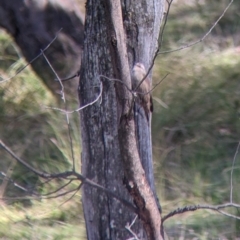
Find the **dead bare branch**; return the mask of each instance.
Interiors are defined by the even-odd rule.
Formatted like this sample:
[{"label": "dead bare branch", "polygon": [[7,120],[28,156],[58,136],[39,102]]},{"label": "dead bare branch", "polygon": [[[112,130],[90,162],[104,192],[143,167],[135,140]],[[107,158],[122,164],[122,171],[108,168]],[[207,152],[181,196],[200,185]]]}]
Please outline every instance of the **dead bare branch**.
[{"label": "dead bare branch", "polygon": [[231,203],[225,203],[227,204],[215,205],[217,206],[211,205],[200,205],[186,206],[182,208],[178,208],[169,213],[165,216],[164,216],[162,220],[163,222],[169,218],[175,215],[176,215],[191,211],[195,211],[201,209],[207,209],[211,210],[216,211],[226,216],[235,218],[236,219],[240,219],[240,217],[235,216],[225,212],[220,209],[231,208],[240,208],[240,206],[239,204]]},{"label": "dead bare branch", "polygon": [[0,174],[1,174],[5,177],[7,181],[11,183],[16,187],[22,190],[23,190],[23,191],[28,193],[29,192],[34,195],[38,196],[40,194],[37,194],[37,193],[32,190],[34,189],[29,189],[24,187],[17,183],[12,179],[8,177],[7,176],[4,172],[0,172]]},{"label": "dead bare branch", "polygon": [[57,73],[46,56],[43,51],[42,54],[52,71],[57,78],[57,79],[59,82],[61,87],[61,91],[62,99],[65,105],[65,113],[68,129],[68,134],[70,145],[71,153],[73,164],[72,163],[73,167],[73,171],[75,171],[75,159],[73,149],[73,143],[71,133],[71,129],[69,119],[66,103],[65,95],[64,91],[64,87],[61,80],[58,75]]},{"label": "dead bare branch", "polygon": [[9,148],[5,145],[1,139],[0,140],[0,146],[12,156],[15,160],[31,171],[41,177],[46,178],[51,178],[51,175],[47,173],[41,172],[35,169],[27,163],[20,158]]},{"label": "dead bare branch", "polygon": [[43,197],[51,195],[58,192],[66,187],[70,184],[71,184],[73,180],[72,179],[70,180],[66,183],[60,187],[53,191],[45,194],[40,195]]},{"label": "dead bare branch", "polygon": [[192,43],[190,43],[179,48],[172,50],[160,52],[157,54],[163,54],[170,53],[182,50],[193,46],[199,43],[204,41],[207,36],[209,35],[219,22],[224,16],[227,11],[234,1],[235,0],[231,0],[222,13],[219,17],[214,23],[205,35],[200,39]]},{"label": "dead bare branch", "polygon": [[41,52],[44,58],[48,64],[54,74],[57,78],[60,84],[61,88],[61,93],[62,99],[64,103],[66,102],[64,90],[64,86],[61,81],[60,78],[57,73],[54,69],[50,62],[44,53],[44,52],[42,49]]},{"label": "dead bare branch", "polygon": [[[20,158],[8,147],[4,144],[2,140],[0,138],[0,146],[7,152],[19,163],[34,173],[38,176],[47,179],[62,179],[75,180],[79,180],[84,184],[88,184],[88,185],[97,189],[105,193],[114,198],[120,202],[134,212],[137,213],[137,209],[133,206],[133,204],[124,199],[120,197],[116,194],[91,180],[86,178],[82,175],[76,172],[72,171],[67,171],[60,173],[55,174],[51,174],[37,170]],[[68,178],[70,177],[75,177],[74,179]]]},{"label": "dead bare branch", "polygon": [[61,197],[67,195],[71,193],[79,190],[79,186],[81,186],[80,184],[77,188],[66,191],[67,192],[60,193],[56,195],[52,196],[48,196],[44,197],[45,196],[42,197],[41,195],[41,199],[52,199]]},{"label": "dead bare branch", "polygon": [[158,83],[154,85],[154,86],[151,90],[146,93],[142,93],[136,92],[136,93],[144,95],[146,95],[153,92],[155,88],[159,85],[166,79],[169,74],[168,72]]}]

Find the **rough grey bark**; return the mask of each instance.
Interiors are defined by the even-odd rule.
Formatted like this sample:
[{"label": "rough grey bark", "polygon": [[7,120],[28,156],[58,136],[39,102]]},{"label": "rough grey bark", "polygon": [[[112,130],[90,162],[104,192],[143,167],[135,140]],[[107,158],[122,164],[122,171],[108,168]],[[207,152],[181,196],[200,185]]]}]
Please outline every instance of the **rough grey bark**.
[{"label": "rough grey bark", "polygon": [[[122,79],[129,87],[130,72],[135,62],[142,62],[148,69],[156,49],[163,11],[164,1],[148,0],[137,0],[129,2],[122,1],[122,13],[127,43],[127,55],[126,62],[120,58],[124,52],[120,53],[118,48],[121,43],[121,37],[115,27],[111,17],[111,11],[118,2],[96,0],[98,1],[87,0],[84,48],[80,77],[79,96],[81,106],[91,102],[96,99],[99,93],[101,82],[104,86],[101,100],[81,112],[82,156],[82,174],[117,194],[122,198],[133,199],[138,209],[141,220],[136,222],[132,229],[142,239],[162,239],[159,225],[159,234],[150,230],[153,219],[148,215],[154,215],[153,210],[160,216],[153,195],[155,189],[153,175],[150,129],[143,110],[136,107],[137,111],[129,112],[132,95],[120,83],[103,77]],[[126,231],[125,226],[133,221],[135,214],[131,212],[124,206],[116,200],[97,190],[84,185],[82,198],[87,231],[88,239],[126,239],[132,236]],[[137,186],[141,180],[143,184],[142,189]],[[129,166],[129,159],[133,160],[133,164]],[[134,183],[131,188],[131,179]],[[130,192],[131,198],[125,188]],[[151,190],[147,182],[150,182]],[[158,224],[162,224],[158,218]],[[127,186],[123,185],[123,181]]]},{"label": "rough grey bark", "polygon": [[[62,29],[57,38],[51,46],[46,52],[46,54],[59,76],[63,78],[67,76],[76,74],[80,67],[81,51],[83,40],[83,16],[80,11],[74,0],[26,0],[28,1],[20,0],[0,0],[0,26],[5,29],[13,38],[21,50],[28,63],[39,54],[41,49],[44,49],[53,39],[58,31],[62,28]],[[59,84],[54,80],[55,76],[42,56],[37,61],[33,62],[32,66],[34,70],[40,77],[51,91],[56,94],[59,90]],[[76,96],[77,81],[72,81],[67,83],[66,92],[75,93],[74,99]]]},{"label": "rough grey bark", "polygon": [[[109,77],[113,77],[113,69],[109,46],[107,19],[107,13],[101,1],[94,2],[88,1],[86,8],[85,36],[83,57],[82,59],[80,89],[80,104],[84,105],[92,101],[98,96],[100,89],[100,80],[102,80],[103,86],[103,90],[102,99],[95,104],[85,109],[81,113],[82,152],[82,174],[119,195],[120,196],[127,199],[127,192],[123,184],[123,167],[121,161],[118,139],[118,122],[119,116],[116,98],[115,83],[106,79],[100,77],[101,74]],[[124,228],[127,223],[133,221],[134,217],[125,206],[114,199],[110,198],[104,193],[86,186],[84,186],[82,199],[88,239],[126,239],[131,236]],[[138,222],[137,226],[141,229]]]},{"label": "rough grey bark", "polygon": [[[156,196],[153,173],[150,128],[144,116],[143,109],[136,105],[134,117],[126,118],[129,108],[123,95],[125,90],[122,84],[109,80],[99,75],[125,80],[130,77],[131,68],[135,62],[142,62],[148,69],[156,47],[163,9],[163,1],[122,1],[123,15],[123,21],[127,42],[128,62],[120,61],[114,52],[119,40],[111,24],[110,10],[111,6],[107,6],[107,1],[87,1],[87,16],[84,47],[83,65],[81,70],[80,95],[81,106],[94,100],[99,93],[100,80],[103,84],[103,92],[101,100],[83,111],[81,115],[82,139],[83,144],[82,163],[82,173],[99,184],[116,193],[121,197],[133,201],[139,209],[139,214],[141,221],[137,220],[132,229],[140,238],[160,239],[152,233],[151,226],[148,222],[151,210],[157,213],[156,204],[152,199],[152,191]],[[57,39],[46,54],[61,78],[78,70],[80,63],[81,46],[82,40],[83,21],[72,1],[57,0],[53,1],[33,0],[16,0],[10,1],[0,0],[0,25],[6,29],[13,37],[21,49],[25,57],[29,61],[35,57],[53,38],[58,29],[63,28]],[[115,199],[86,185],[83,191],[83,201],[88,239],[126,239],[132,236],[124,227],[133,221],[135,215]],[[54,92],[60,87],[53,82],[54,76],[43,57],[32,64],[33,68],[44,81],[47,86]],[[131,177],[133,181],[140,181],[144,180],[143,189],[135,188],[130,189]],[[128,166],[128,153],[133,160],[137,159],[136,165]],[[126,67],[130,68],[125,75],[126,71]],[[128,93],[129,97],[128,102],[132,96]],[[148,196],[152,201],[147,201]],[[128,147],[134,147],[133,151]],[[147,187],[149,182],[151,189]],[[135,194],[140,195],[135,198]],[[123,181],[127,186],[123,185]]]}]

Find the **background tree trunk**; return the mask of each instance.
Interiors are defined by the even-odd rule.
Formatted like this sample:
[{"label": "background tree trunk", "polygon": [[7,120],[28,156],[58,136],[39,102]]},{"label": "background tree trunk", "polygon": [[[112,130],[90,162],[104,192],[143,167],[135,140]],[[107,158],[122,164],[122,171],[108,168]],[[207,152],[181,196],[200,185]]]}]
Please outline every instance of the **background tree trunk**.
[{"label": "background tree trunk", "polygon": [[[41,49],[44,49],[53,39],[58,31],[62,29],[58,35],[57,39],[53,43],[46,52],[47,56],[54,68],[61,78],[65,78],[67,76],[76,74],[80,68],[81,51],[83,40],[83,16],[75,0],[56,0],[52,1],[46,0],[30,0],[26,1],[22,0],[0,0],[0,26],[5,29],[13,38],[21,50],[22,53],[28,62],[34,58],[39,54]],[[59,83],[54,80],[55,76],[45,60],[43,56],[31,64],[34,70],[39,76],[50,90],[55,94],[59,91]],[[66,93],[70,96],[74,94],[74,98],[76,98],[77,81],[71,81],[67,83]]]},{"label": "background tree trunk", "polygon": [[[126,175],[124,168],[123,154],[120,150],[121,141],[121,136],[126,136],[126,132],[122,134],[118,131],[120,122],[123,112],[122,97],[119,90],[123,86],[115,82],[100,76],[102,75],[111,78],[120,78],[118,72],[120,67],[115,60],[113,54],[113,49],[118,43],[111,25],[109,7],[102,0],[94,1],[88,0],[86,8],[86,15],[84,49],[81,68],[79,92],[80,104],[82,106],[95,100],[99,94],[101,82],[103,83],[103,91],[101,100],[81,112],[82,154],[82,171],[83,175],[93,180],[123,198],[131,200],[123,184],[123,180]],[[126,4],[122,1],[123,17],[128,49],[128,62],[129,60],[130,70],[135,62],[142,62],[147,69],[150,66],[153,56],[156,50],[161,21],[163,14],[164,1],[152,1],[136,0]],[[93,189],[88,186],[84,186],[83,191],[83,203],[88,239],[128,239],[131,235],[125,230],[125,226],[133,221],[135,214],[131,212],[124,206],[116,200],[97,190]],[[153,177],[152,156],[150,129],[149,125],[141,108],[137,107],[138,111],[135,111],[136,143],[139,149],[138,153],[140,157],[148,180],[153,192],[156,194]],[[132,228],[134,232],[138,235],[140,239],[146,237],[141,222],[137,221]]]}]

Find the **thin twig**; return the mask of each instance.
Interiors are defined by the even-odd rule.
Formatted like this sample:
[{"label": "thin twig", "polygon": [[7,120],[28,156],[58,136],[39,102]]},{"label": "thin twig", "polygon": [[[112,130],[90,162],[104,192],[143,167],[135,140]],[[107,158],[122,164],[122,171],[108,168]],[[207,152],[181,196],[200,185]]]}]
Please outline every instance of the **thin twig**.
[{"label": "thin twig", "polygon": [[60,78],[55,70],[46,56],[43,51],[42,49],[41,51],[43,56],[51,69],[54,74],[57,78],[61,86],[61,93],[62,99],[64,102],[65,104],[66,102],[64,90],[64,87],[62,83]]},{"label": "thin twig", "polygon": [[11,183],[16,187],[28,193],[30,193],[34,195],[38,195],[37,196],[39,195],[33,191],[22,186],[17,183],[12,179],[8,177],[7,176],[4,172],[0,172],[5,178],[5,179]]},{"label": "thin twig", "polygon": [[162,46],[163,41],[164,33],[168,19],[170,12],[171,5],[173,1],[174,0],[167,1],[168,4],[167,11],[166,11],[164,23],[159,35],[159,41],[158,48],[155,54],[153,61],[154,62]]},{"label": "thin twig", "polygon": [[134,237],[126,240],[140,240],[135,232],[132,231],[131,228],[130,229],[127,225],[125,228],[126,228]]},{"label": "thin twig", "polygon": [[25,167],[31,171],[39,176],[43,177],[44,178],[50,178],[51,176],[51,175],[47,173],[41,172],[35,169],[27,163],[20,158],[9,148],[3,143],[1,139],[0,140],[0,146],[4,149],[16,160]]},{"label": "thin twig", "polygon": [[[75,78],[75,77],[79,77],[80,73],[80,71],[77,72],[77,73],[72,76],[66,78],[60,79],[61,82],[63,82],[71,80]],[[59,81],[60,80],[58,79],[54,79],[55,81]]]},{"label": "thin twig", "polygon": [[75,158],[73,148],[73,141],[71,133],[71,126],[69,122],[68,127],[68,134],[70,142],[71,155],[72,159],[72,167],[74,173],[75,171]]},{"label": "thin twig", "polygon": [[70,171],[66,171],[61,173],[51,174],[39,171],[35,169],[17,156],[13,151],[4,144],[0,138],[0,146],[2,146],[4,150],[10,154],[15,160],[34,173],[40,177],[47,179],[68,179],[68,177],[74,176],[79,180],[83,182],[83,184],[87,184],[101,191],[114,198],[120,202],[134,212],[137,213],[137,209],[133,206],[133,204],[126,200],[122,198],[118,195],[111,191],[96,183],[91,180],[86,178],[82,175],[76,172]]},{"label": "thin twig", "polygon": [[110,81],[120,82],[121,83],[126,87],[129,92],[132,92],[132,90],[128,87],[126,83],[121,80],[107,77],[108,76],[100,75],[99,74],[100,79],[101,77],[106,79]]},{"label": "thin twig", "polygon": [[54,196],[40,197],[43,199],[52,199],[64,196],[68,194],[78,190],[79,186],[77,188],[70,190],[67,191],[56,195]]},{"label": "thin twig", "polygon": [[2,83],[10,80],[17,76],[17,75],[30,65],[41,56],[43,52],[44,52],[51,46],[53,42],[57,39],[58,35],[62,29],[62,28],[59,30],[58,30],[55,36],[47,46],[42,50],[41,50],[40,54],[39,54],[30,61],[24,66],[17,71],[16,74],[15,74],[12,76],[6,79],[1,80],[0,83]]},{"label": "thin twig", "polygon": [[[137,214],[134,219],[130,225],[129,223],[124,227],[135,237],[130,239],[138,240],[139,240],[139,239],[136,233],[132,231],[131,227],[133,226],[138,216]],[[130,240],[129,238],[128,240]]]},{"label": "thin twig", "polygon": [[193,46],[205,40],[205,39],[212,31],[216,26],[218,23],[224,16],[227,11],[234,1],[235,0],[231,0],[220,16],[215,22],[205,35],[200,39],[194,42],[181,47],[176,49],[167,51],[160,52],[157,54],[163,54],[170,53],[182,50]]},{"label": "thin twig", "polygon": [[75,171],[75,159],[73,149],[73,142],[72,138],[71,131],[70,123],[67,109],[65,95],[64,91],[64,87],[62,83],[62,81],[59,77],[57,73],[46,56],[43,52],[43,55],[48,64],[59,82],[61,87],[61,93],[62,97],[65,107],[65,113],[68,129],[68,133],[70,145],[71,153],[73,164],[72,163],[73,167],[73,171]]},{"label": "thin twig", "polygon": [[169,74],[168,72],[158,83],[154,85],[154,86],[151,90],[146,93],[135,92],[138,94],[145,95],[146,95],[154,91],[155,88],[159,85],[166,79]]},{"label": "thin twig", "polygon": [[71,200],[77,193],[81,188],[83,184],[82,181],[76,190],[70,198],[69,198],[58,206],[60,207],[66,203],[67,202]]},{"label": "thin twig", "polygon": [[237,215],[230,214],[224,211],[219,210],[218,212],[225,216],[239,220],[240,220],[240,217],[236,216]]},{"label": "thin twig", "polygon": [[130,225],[129,224],[130,229],[134,224],[135,223],[138,216],[137,214],[134,219]]},{"label": "thin twig", "polygon": [[43,197],[51,195],[63,189],[69,185],[69,183],[70,185],[73,180],[71,178],[69,181],[60,187],[53,191],[45,194],[40,195],[43,196]]},{"label": "thin twig", "polygon": [[137,86],[134,90],[136,92],[137,90],[143,82],[146,79],[153,67],[156,59],[161,48],[163,40],[163,35],[167,22],[171,6],[171,5],[173,1],[173,0],[169,1],[167,1],[168,5],[167,11],[165,17],[164,23],[159,35],[159,39],[160,39],[158,43],[157,48],[156,50],[153,58],[149,68],[148,67],[148,71],[147,71],[145,76],[144,77]]},{"label": "thin twig", "polygon": [[231,172],[231,176],[230,183],[231,181],[230,185],[231,183],[230,190],[230,203],[232,203],[233,193],[233,173],[236,160],[237,155],[240,147],[240,142],[239,140],[237,148],[235,152],[232,164]]},{"label": "thin twig", "polygon": [[171,5],[173,1],[174,0],[169,0],[171,1],[167,1],[168,5],[167,11],[165,17],[164,23],[162,28],[160,32],[159,39],[159,41],[157,49],[154,56],[151,64],[148,70],[147,75],[149,74],[154,65],[154,64],[159,52],[160,51],[162,46],[164,33],[168,19],[170,13]]},{"label": "thin twig", "polygon": [[102,95],[103,85],[102,87],[102,82],[100,82],[100,92],[96,99],[93,101],[85,105],[80,107],[80,108],[70,111],[66,111],[66,110],[54,107],[44,106],[45,108],[55,110],[60,111],[64,113],[71,114],[75,112],[78,112],[91,105],[92,105],[98,101]]},{"label": "thin twig", "polygon": [[40,200],[41,199],[40,195],[38,196],[33,196],[29,197],[31,196],[25,197],[27,196],[23,197],[1,197],[0,200],[5,200],[3,201],[12,200]]},{"label": "thin twig", "polygon": [[195,211],[201,209],[207,209],[211,210],[216,211],[230,217],[233,217],[237,219],[239,218],[240,219],[239,217],[229,214],[225,212],[221,211],[221,209],[228,208],[240,208],[240,206],[239,204],[231,203],[225,203],[227,204],[215,205],[217,206],[211,205],[200,205],[186,206],[182,208],[178,208],[172,211],[165,216],[164,216],[162,220],[163,222],[169,218],[175,215],[176,215],[191,211]]}]

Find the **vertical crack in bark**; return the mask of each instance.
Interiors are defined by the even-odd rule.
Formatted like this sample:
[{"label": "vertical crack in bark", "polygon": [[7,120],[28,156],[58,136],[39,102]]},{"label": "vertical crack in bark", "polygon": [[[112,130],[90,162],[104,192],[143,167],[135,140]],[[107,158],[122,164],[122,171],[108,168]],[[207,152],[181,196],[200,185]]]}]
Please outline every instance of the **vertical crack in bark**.
[{"label": "vertical crack in bark", "polygon": [[[160,232],[161,222],[161,218],[160,213],[152,191],[149,185],[144,171],[141,162],[138,150],[135,132],[135,124],[131,108],[131,114],[129,117],[130,106],[127,101],[132,101],[132,94],[122,85],[119,86],[123,99],[127,100],[124,105],[119,128],[119,141],[122,159],[124,164],[125,176],[125,183],[139,211],[139,216],[144,225],[148,238],[153,240],[159,239],[159,240],[163,239]],[[123,24],[121,4],[120,0],[108,0],[107,7],[109,8],[112,31],[115,35],[112,55],[113,55],[117,65],[116,70],[117,68],[116,76],[119,78],[131,89],[131,80],[129,67],[125,34]]]},{"label": "vertical crack in bark", "polygon": [[[99,102],[81,111],[82,119],[81,125],[83,160],[83,174],[97,182],[101,185],[105,184],[108,189],[127,198],[131,196],[135,203],[138,209],[138,214],[141,221],[136,221],[133,227],[137,231],[142,230],[142,222],[145,228],[144,239],[148,236],[148,239],[163,239],[160,233],[161,219],[151,188],[148,183],[147,178],[148,172],[145,173],[142,164],[137,145],[136,123],[134,118],[133,111],[129,114],[130,107],[132,99],[132,93],[126,88],[131,89],[131,78],[130,69],[135,59],[132,58],[127,50],[127,45],[125,37],[120,0],[99,0],[95,1],[89,0],[87,3],[87,13],[86,18],[84,47],[79,94],[81,105],[90,100],[95,96],[96,92],[94,86],[98,85],[100,75],[108,77],[109,79],[100,78],[103,82],[103,91],[101,104]],[[127,222],[131,221],[134,214],[126,210],[123,205],[108,197],[83,186],[83,192],[84,212],[87,229],[88,239],[125,239],[129,238],[128,231],[119,231],[125,226]],[[127,192],[122,184],[123,172],[123,168],[125,173],[125,184],[130,193]],[[141,50],[151,58],[148,47],[151,43],[149,42],[148,46]],[[124,81],[124,84],[110,80],[114,78]],[[142,44],[136,47],[133,43],[134,50],[138,51]],[[132,6],[136,5],[139,1],[133,0]],[[118,111],[117,105],[122,107],[122,111]],[[150,40],[142,36],[144,41]],[[144,58],[145,55],[139,55]]]}]

